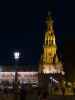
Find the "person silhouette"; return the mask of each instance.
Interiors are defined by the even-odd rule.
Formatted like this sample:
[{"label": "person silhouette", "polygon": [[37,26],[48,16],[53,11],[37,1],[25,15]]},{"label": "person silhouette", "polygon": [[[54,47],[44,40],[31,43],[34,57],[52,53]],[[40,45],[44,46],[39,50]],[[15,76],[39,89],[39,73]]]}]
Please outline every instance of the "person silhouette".
[{"label": "person silhouette", "polygon": [[22,84],[20,92],[20,100],[26,100],[26,91],[25,86],[26,85]]}]

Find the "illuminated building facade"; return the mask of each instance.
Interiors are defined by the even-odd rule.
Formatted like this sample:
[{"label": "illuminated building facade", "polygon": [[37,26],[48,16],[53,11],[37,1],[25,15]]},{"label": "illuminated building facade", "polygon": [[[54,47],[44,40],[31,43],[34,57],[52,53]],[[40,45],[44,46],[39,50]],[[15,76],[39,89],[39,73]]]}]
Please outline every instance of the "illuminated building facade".
[{"label": "illuminated building facade", "polygon": [[39,86],[41,89],[39,90],[43,91],[47,91],[51,96],[52,94],[52,89],[56,87],[61,88],[58,90],[61,90],[62,84],[62,80],[64,80],[64,74],[65,74],[63,70],[63,65],[61,61],[60,61],[58,57],[57,50],[56,40],[53,27],[53,21],[51,16],[49,14],[46,21],[46,27],[47,25],[44,38],[43,50],[41,51],[43,51],[40,58],[39,69],[38,74],[39,72]]},{"label": "illuminated building facade", "polygon": [[47,74],[51,73],[52,74],[59,73],[64,74],[62,63],[60,62],[57,54],[57,48],[55,36],[53,28],[53,21],[51,17],[52,16],[48,16],[46,21],[47,27],[45,34],[44,42],[43,47],[43,52],[41,56],[39,67],[39,73]]}]

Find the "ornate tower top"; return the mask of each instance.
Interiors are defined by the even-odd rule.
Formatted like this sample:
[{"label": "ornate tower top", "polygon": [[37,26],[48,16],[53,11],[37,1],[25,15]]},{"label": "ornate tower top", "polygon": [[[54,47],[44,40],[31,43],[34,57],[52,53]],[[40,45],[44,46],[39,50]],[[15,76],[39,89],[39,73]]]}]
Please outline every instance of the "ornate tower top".
[{"label": "ornate tower top", "polygon": [[50,30],[51,26],[53,26],[53,21],[51,16],[51,12],[48,12],[48,17],[46,18],[47,30],[51,31]]},{"label": "ornate tower top", "polygon": [[55,45],[56,47],[55,38],[53,27],[53,21],[51,16],[50,15],[49,13],[48,16],[46,20],[46,24],[47,28],[45,34],[45,45],[43,46],[48,46],[53,45],[54,46]]}]

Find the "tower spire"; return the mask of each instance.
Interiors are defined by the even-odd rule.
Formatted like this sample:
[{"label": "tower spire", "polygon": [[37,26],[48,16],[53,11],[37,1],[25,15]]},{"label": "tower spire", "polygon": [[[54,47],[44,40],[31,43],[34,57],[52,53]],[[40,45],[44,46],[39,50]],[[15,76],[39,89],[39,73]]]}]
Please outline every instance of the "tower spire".
[{"label": "tower spire", "polygon": [[[46,20],[47,29],[45,33],[45,37],[43,49],[42,59],[41,63],[43,63],[39,65],[43,65],[39,67],[42,67],[39,69],[41,69],[43,73],[56,73],[60,72],[60,73],[64,70],[60,70],[63,69],[60,67],[63,67],[59,65],[59,60],[56,50],[57,52],[57,47],[56,43],[55,36],[53,28],[53,20],[51,16],[51,14],[52,13],[48,12],[48,16]],[[59,68],[55,68],[58,66],[59,66]]]},{"label": "tower spire", "polygon": [[47,26],[47,30],[50,30],[53,26],[53,21],[51,16],[51,12],[48,12],[48,15],[46,21]]},{"label": "tower spire", "polygon": [[51,16],[51,12],[49,10],[48,12],[48,16]]}]

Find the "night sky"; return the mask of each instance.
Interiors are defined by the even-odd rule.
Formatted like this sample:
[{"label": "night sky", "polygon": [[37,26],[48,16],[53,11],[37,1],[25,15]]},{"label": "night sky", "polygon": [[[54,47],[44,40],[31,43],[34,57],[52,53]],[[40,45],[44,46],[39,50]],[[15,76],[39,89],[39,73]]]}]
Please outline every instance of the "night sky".
[{"label": "night sky", "polygon": [[74,2],[72,2],[72,0],[34,0],[26,0],[25,2],[17,1],[9,1],[1,2],[0,5],[0,64],[12,64],[13,62],[13,53],[15,50],[19,50],[21,53],[20,63],[23,64],[37,64],[39,60],[41,52],[43,35],[44,34],[43,32],[44,28],[43,25],[46,17],[48,13],[48,11],[51,11],[53,19],[54,19],[55,23],[54,22],[55,28],[55,33],[58,40],[57,41],[58,46],[59,50],[59,55],[61,55],[62,59],[62,60],[65,64],[65,71],[69,72],[73,68],[75,69],[75,48],[74,43],[75,45],[75,9]]}]

